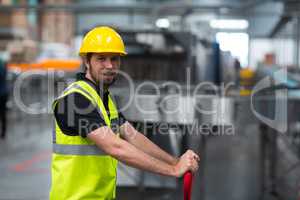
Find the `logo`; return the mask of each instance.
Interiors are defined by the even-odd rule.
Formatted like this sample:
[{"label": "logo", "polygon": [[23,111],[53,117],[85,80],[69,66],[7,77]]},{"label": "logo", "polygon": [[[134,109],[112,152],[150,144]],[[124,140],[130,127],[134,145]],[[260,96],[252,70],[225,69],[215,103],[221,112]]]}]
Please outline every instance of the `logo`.
[{"label": "logo", "polygon": [[[272,78],[270,76],[266,77],[260,81],[255,86],[252,91],[251,96],[251,109],[255,116],[262,122],[281,133],[285,133],[287,130],[287,107],[288,91],[285,87],[284,89],[276,86],[286,85],[287,81],[287,73],[286,68],[278,71],[274,72]],[[260,98],[255,96],[256,93],[258,97],[258,93],[267,89],[274,89],[275,93],[274,98],[270,98],[264,99],[268,102],[264,105],[267,111],[274,111],[274,119],[269,118],[260,113],[255,108],[254,104],[256,100],[255,98]],[[272,101],[276,102],[274,103],[275,108],[269,108],[271,104],[269,103]],[[261,99],[258,101],[261,103]]]}]

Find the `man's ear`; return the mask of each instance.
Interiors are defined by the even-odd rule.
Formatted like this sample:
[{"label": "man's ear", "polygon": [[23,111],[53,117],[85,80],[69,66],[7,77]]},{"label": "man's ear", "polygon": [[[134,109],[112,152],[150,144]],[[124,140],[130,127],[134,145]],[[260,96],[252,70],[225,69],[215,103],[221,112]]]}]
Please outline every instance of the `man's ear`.
[{"label": "man's ear", "polygon": [[83,60],[84,62],[85,67],[88,69],[90,68],[90,64],[86,56],[85,56]]}]

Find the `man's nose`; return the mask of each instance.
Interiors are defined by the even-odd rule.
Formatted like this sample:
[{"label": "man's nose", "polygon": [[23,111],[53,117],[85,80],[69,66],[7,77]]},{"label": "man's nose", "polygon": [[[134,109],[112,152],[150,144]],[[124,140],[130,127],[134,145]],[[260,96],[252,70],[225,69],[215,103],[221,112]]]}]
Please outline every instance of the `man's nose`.
[{"label": "man's nose", "polygon": [[113,64],[111,60],[111,59],[108,58],[107,60],[106,58],[105,67],[110,69],[113,68]]}]

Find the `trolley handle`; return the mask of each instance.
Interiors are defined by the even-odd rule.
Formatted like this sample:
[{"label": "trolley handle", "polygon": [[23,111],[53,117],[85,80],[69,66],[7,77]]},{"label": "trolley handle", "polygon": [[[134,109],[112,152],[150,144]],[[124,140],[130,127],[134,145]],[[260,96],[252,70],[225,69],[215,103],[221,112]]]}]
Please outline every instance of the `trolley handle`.
[{"label": "trolley handle", "polygon": [[184,178],[183,182],[184,186],[184,200],[191,200],[192,188],[193,179],[193,175],[192,172],[188,171],[190,172],[186,172],[183,177]]}]

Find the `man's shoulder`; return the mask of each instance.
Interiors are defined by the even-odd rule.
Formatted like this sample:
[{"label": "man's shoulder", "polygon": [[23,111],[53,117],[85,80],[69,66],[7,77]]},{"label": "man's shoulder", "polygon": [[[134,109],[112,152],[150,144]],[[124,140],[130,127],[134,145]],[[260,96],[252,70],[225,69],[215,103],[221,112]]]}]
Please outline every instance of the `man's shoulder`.
[{"label": "man's shoulder", "polygon": [[63,97],[58,99],[57,102],[57,106],[55,107],[60,107],[62,105],[68,105],[67,107],[68,109],[72,109],[76,107],[77,108],[85,108],[91,105],[93,103],[83,95],[82,94],[77,92],[73,92]]}]

